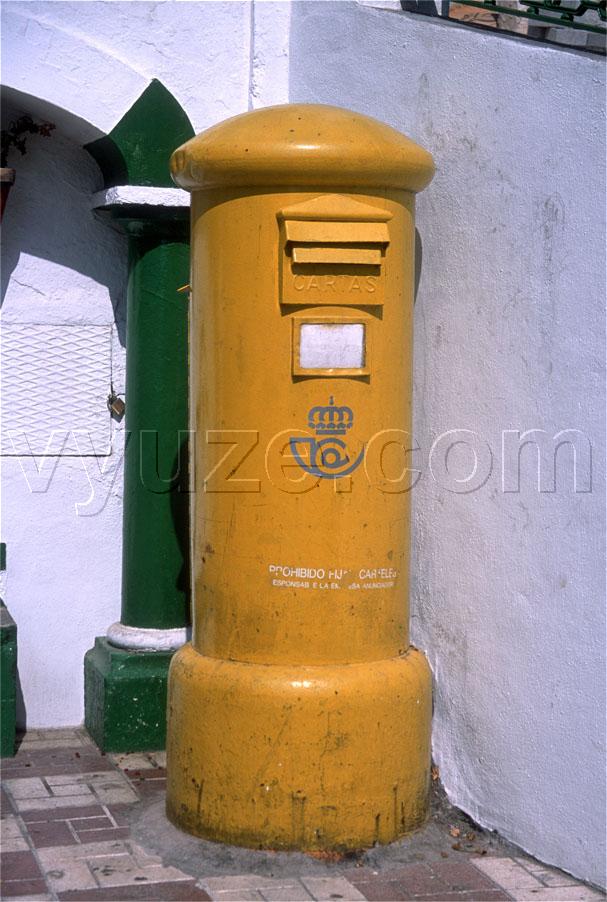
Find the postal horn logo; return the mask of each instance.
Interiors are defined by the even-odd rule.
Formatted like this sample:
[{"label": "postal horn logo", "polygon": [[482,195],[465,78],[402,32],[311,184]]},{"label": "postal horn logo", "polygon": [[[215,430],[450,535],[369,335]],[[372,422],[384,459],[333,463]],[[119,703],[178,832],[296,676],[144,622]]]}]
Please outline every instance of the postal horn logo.
[{"label": "postal horn logo", "polygon": [[334,479],[351,474],[360,464],[364,456],[364,445],[356,458],[352,460],[345,441],[338,436],[345,436],[354,423],[354,415],[352,409],[347,406],[337,406],[332,396],[327,406],[316,405],[310,409],[308,415],[308,425],[315,433],[318,438],[304,437],[294,437],[290,439],[290,449],[297,463],[307,472],[317,477],[328,479]]}]

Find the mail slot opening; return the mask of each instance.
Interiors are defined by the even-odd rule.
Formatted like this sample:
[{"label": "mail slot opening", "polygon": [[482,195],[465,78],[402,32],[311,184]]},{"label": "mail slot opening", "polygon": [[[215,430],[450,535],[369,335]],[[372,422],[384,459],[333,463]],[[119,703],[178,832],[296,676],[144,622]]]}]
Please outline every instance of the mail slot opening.
[{"label": "mail slot opening", "polygon": [[341,246],[327,244],[323,245],[297,245],[292,247],[291,252],[293,264],[298,265],[322,264],[343,265],[350,266],[354,265],[377,268],[381,265],[383,252],[381,246],[353,245]]}]

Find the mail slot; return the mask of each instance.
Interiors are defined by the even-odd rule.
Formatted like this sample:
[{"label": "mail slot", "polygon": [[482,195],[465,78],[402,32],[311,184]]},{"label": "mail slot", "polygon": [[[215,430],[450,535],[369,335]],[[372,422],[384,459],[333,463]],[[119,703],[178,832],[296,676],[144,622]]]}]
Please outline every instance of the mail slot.
[{"label": "mail slot", "polygon": [[310,201],[288,207],[279,212],[278,219],[281,225],[281,304],[314,305],[381,306],[384,302],[385,267],[387,252],[390,242],[388,223],[391,217],[386,211],[340,195],[324,195]]}]

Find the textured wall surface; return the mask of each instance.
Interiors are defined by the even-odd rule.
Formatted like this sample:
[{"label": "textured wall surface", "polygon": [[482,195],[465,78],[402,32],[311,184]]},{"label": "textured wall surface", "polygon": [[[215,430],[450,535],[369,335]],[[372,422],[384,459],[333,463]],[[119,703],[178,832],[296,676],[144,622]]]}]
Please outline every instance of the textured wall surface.
[{"label": "textured wall surface", "polygon": [[[100,185],[100,175],[92,159],[82,148],[56,131],[51,138],[31,139],[26,156],[16,161],[17,177],[4,214],[2,240],[3,450],[22,455],[1,458],[3,492],[2,538],[7,544],[8,563],[4,598],[18,625],[18,667],[28,726],[57,726],[83,720],[83,656],[95,635],[102,634],[120,609],[120,566],[122,535],[122,428],[111,420],[105,403],[112,380],[117,391],[124,392],[124,298],[126,274],[126,240],[91,214],[91,194]],[[47,450],[44,456],[29,456],[29,451]]]},{"label": "textured wall surface", "polygon": [[196,131],[248,108],[250,70],[251,16],[248,2],[195,3],[147,2],[128,3],[88,2],[12,2],[8,1],[3,6],[3,82],[13,88],[32,95],[80,117],[97,133],[109,131],[136,100],[152,78],[158,78],[186,110]]},{"label": "textured wall surface", "polygon": [[[420,18],[343,3],[314,3],[293,5],[290,56],[291,100],[334,103],[376,116],[410,135],[434,154],[438,171],[434,180],[417,202],[423,258],[415,321],[415,428],[421,477],[413,492],[412,604],[414,641],[428,652],[435,676],[434,753],[451,799],[485,825],[493,827],[538,856],[595,881],[604,883],[604,586],[603,421],[604,184],[604,64],[601,59]],[[549,441],[562,429],[580,429],[593,443],[594,487],[588,490],[587,439],[578,436],[578,493],[573,492],[571,449],[559,450],[557,492],[538,492],[536,454],[530,446],[522,452],[520,492],[502,491],[502,464],[509,488],[514,454],[501,455],[502,430],[546,429]],[[480,469],[475,478],[463,483],[473,467],[472,451],[462,444],[453,450],[448,474],[440,466],[448,443],[472,437],[459,433],[440,442],[429,470],[431,444],[447,430],[474,430]],[[551,453],[546,454],[541,488],[550,488]],[[494,455],[491,474],[486,442]]]},{"label": "textured wall surface", "polygon": [[[100,174],[78,145],[112,128],[155,76],[183,105],[197,131],[243,110],[288,100],[332,103],[372,115],[409,134],[435,154],[438,175],[417,204],[423,263],[416,306],[415,398],[418,480],[414,490],[412,590],[414,641],[427,652],[435,674],[434,754],[452,801],[531,852],[584,878],[603,883],[604,638],[602,442],[603,430],[604,161],[604,65],[598,58],[356,3],[95,3],[3,3],[3,80],[27,111],[50,116],[59,126],[51,139],[32,142],[4,217],[3,315],[13,323],[108,325],[112,328],[111,372],[118,391],[123,388],[125,241],[88,212]],[[112,423],[113,453],[108,457],[48,458],[39,474],[30,458],[4,459],[3,539],[8,542],[7,602],[19,625],[21,677],[30,726],[71,724],[82,720],[82,661],[84,652],[120,613],[121,429]],[[530,446],[521,453],[520,488],[516,489],[517,446],[501,451],[504,430],[546,430],[539,492],[536,453]],[[556,491],[551,491],[553,435],[575,429],[577,492],[573,488],[572,446],[559,450]],[[593,485],[589,487],[588,441],[592,444]],[[474,448],[478,472],[470,478]]]}]

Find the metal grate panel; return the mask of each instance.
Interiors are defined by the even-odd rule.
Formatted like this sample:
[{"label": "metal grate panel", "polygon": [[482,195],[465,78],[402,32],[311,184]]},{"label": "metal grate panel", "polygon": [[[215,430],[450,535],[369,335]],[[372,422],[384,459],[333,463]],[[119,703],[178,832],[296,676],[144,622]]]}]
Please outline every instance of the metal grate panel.
[{"label": "metal grate panel", "polygon": [[[99,325],[2,323],[2,420],[1,453],[8,456],[31,456],[45,454],[51,456],[90,454],[93,447],[96,457],[110,453],[111,425],[107,402],[111,381],[111,325]],[[91,440],[77,442],[77,434],[87,434]]]}]

